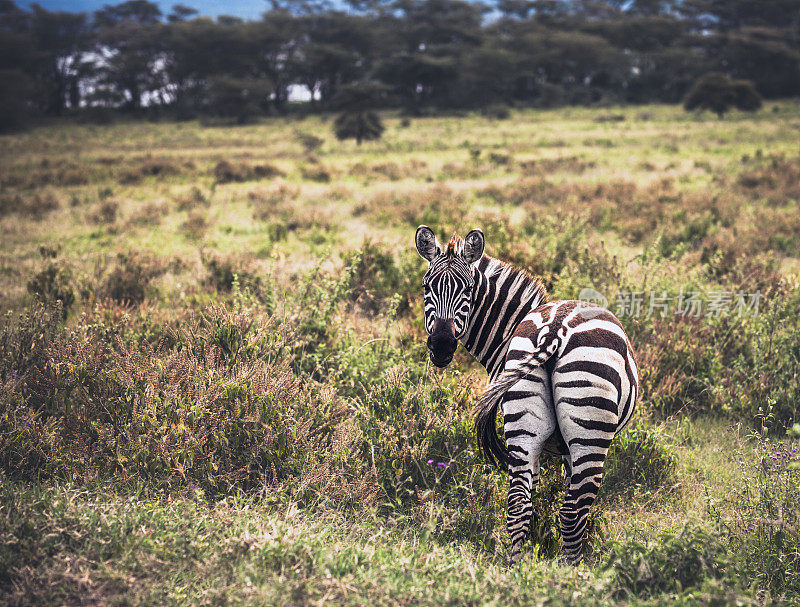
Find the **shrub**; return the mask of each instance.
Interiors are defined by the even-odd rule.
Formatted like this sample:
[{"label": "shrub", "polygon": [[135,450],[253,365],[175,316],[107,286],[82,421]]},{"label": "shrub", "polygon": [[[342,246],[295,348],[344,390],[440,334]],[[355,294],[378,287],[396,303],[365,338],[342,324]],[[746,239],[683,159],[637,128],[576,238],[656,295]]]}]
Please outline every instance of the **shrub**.
[{"label": "shrub", "polygon": [[202,260],[208,272],[203,280],[203,284],[217,291],[224,292],[230,292],[238,281],[239,285],[259,291],[262,286],[261,278],[248,269],[246,262],[237,256],[207,255],[203,254]]},{"label": "shrub", "polygon": [[57,305],[63,317],[66,317],[75,299],[71,270],[64,264],[54,261],[57,256],[57,250],[40,245],[39,252],[44,262],[45,267],[33,276],[27,285],[27,290],[37,301],[46,306],[52,306]]},{"label": "shrub", "polygon": [[389,311],[390,299],[395,295],[399,298],[393,305],[394,313],[405,313],[409,308],[409,302],[417,293],[418,280],[415,279],[421,273],[420,262],[412,255],[404,257],[401,263],[397,263],[391,252],[381,245],[366,240],[359,250],[351,251],[343,255],[345,267],[352,277],[350,285],[350,299],[363,310],[375,315],[381,311]]},{"label": "shrub", "polygon": [[628,428],[613,440],[603,471],[602,491],[604,495],[610,495],[642,491],[652,492],[669,487],[675,483],[677,462],[676,456],[663,444],[659,433],[639,424]]},{"label": "shrub", "polygon": [[135,211],[129,218],[127,222],[127,226],[154,226],[160,224],[163,217],[167,214],[168,210],[166,205],[162,204],[147,203]]},{"label": "shrub", "polygon": [[380,105],[387,92],[387,86],[376,82],[357,82],[340,87],[334,100],[335,106],[343,111],[334,121],[334,133],[338,140],[355,139],[359,146],[363,141],[378,140],[385,130],[380,117],[373,109]]},{"label": "shrub", "polygon": [[123,305],[138,305],[144,300],[146,288],[153,279],[166,271],[167,267],[160,259],[132,251],[127,254],[119,254],[117,258],[117,264],[106,278],[100,290],[100,295],[110,298]]},{"label": "shrub", "polygon": [[189,213],[189,215],[185,221],[181,224],[181,229],[188,238],[197,240],[203,237],[208,229],[209,225],[207,218],[207,214],[205,212],[196,210]]},{"label": "shrub", "polygon": [[739,454],[744,482],[727,498],[719,502],[709,502],[708,508],[711,518],[723,528],[729,544],[740,556],[746,577],[755,581],[757,587],[768,591],[777,603],[800,594],[800,459],[796,442],[770,440],[756,435],[753,453]]},{"label": "shrub", "polygon": [[0,387],[9,398],[0,398],[0,468],[15,479],[67,479],[79,483],[107,477],[124,486],[148,485],[177,492],[196,485],[215,497],[234,490],[253,491],[269,486],[289,490],[296,499],[374,505],[379,487],[359,423],[354,423],[351,407],[338,398],[332,384],[303,381],[291,370],[296,328],[275,326],[275,321],[257,315],[244,296],[234,302],[237,309],[210,306],[199,316],[174,315],[167,325],[151,320],[151,310],[123,315],[99,307],[69,331],[43,311],[33,311],[22,321],[8,317],[0,324],[0,344],[20,344],[0,353]]},{"label": "shrub", "polygon": [[756,111],[762,106],[761,98],[750,81],[740,80],[733,80],[724,74],[713,72],[703,76],[696,81],[687,95],[684,102],[684,106],[687,111],[707,109],[716,113],[722,119],[731,106],[746,111]]},{"label": "shrub", "polygon": [[507,166],[513,163],[513,158],[508,153],[491,152],[489,155],[489,160],[493,165],[502,166]]},{"label": "shrub", "polygon": [[331,181],[331,173],[329,169],[317,163],[313,163],[309,165],[305,164],[301,166],[301,174],[304,179],[321,183],[327,183]]},{"label": "shrub", "polygon": [[507,105],[501,104],[493,104],[483,108],[481,112],[485,117],[501,120],[509,119],[511,115],[511,110]]},{"label": "shrub", "polygon": [[235,164],[230,161],[224,159],[217,162],[213,170],[213,175],[218,183],[222,184],[234,182],[239,182],[250,181],[260,179],[270,179],[276,177],[285,176],[285,172],[274,166],[266,163],[252,166],[248,164],[244,163]]},{"label": "shrub", "polygon": [[614,577],[615,595],[618,600],[633,596],[642,599],[668,593],[674,596],[691,598],[695,592],[702,591],[706,594],[717,595],[720,600],[731,597],[726,587],[735,589],[738,585],[734,559],[726,545],[717,534],[698,527],[687,526],[678,533],[664,532],[654,541],[646,543],[630,538],[620,542],[611,543],[609,555],[604,567]]},{"label": "shrub", "polygon": [[757,314],[694,317],[675,315],[662,319],[656,318],[630,325],[631,340],[637,346],[643,404],[662,416],[700,412],[729,417],[762,426],[771,432],[782,432],[800,418],[798,407],[799,389],[795,377],[800,364],[800,357],[796,345],[800,308],[800,294],[778,290],[769,297],[765,292]]},{"label": "shrub", "polygon": [[175,200],[178,211],[190,211],[200,206],[210,206],[210,199],[205,195],[201,189],[196,186],[193,186],[190,192],[176,197]]},{"label": "shrub", "polygon": [[119,208],[119,204],[116,200],[110,199],[105,199],[100,203],[90,215],[90,219],[97,224],[111,224],[115,222]]},{"label": "shrub", "polygon": [[0,195],[0,217],[13,213],[17,213],[21,215],[25,215],[34,219],[42,219],[45,214],[59,209],[61,205],[59,198],[52,192],[37,193],[29,197],[25,197],[19,194],[2,192]]},{"label": "shrub", "polygon": [[309,153],[313,152],[320,148],[325,142],[325,138],[318,137],[312,134],[301,131],[296,131],[296,137],[303,147],[306,152]]},{"label": "shrub", "polygon": [[179,174],[181,169],[175,161],[165,158],[146,156],[137,167],[127,167],[120,170],[118,177],[119,183],[126,184],[135,184],[147,177],[161,177],[175,175]]}]

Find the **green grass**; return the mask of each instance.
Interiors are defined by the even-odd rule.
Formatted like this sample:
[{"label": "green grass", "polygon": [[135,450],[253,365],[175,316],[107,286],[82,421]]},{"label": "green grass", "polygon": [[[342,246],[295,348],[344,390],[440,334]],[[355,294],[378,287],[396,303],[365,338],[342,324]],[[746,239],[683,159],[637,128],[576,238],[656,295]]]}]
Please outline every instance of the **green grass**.
[{"label": "green grass", "polygon": [[[784,100],[756,115],[732,113],[724,120],[663,106],[513,112],[508,121],[475,116],[415,118],[406,128],[390,114],[382,140],[359,145],[335,140],[329,119],[271,120],[236,128],[184,123],[60,124],[0,138],[0,395],[0,599],[15,604],[240,604],[663,604],[800,603],[800,537],[797,441],[785,432],[799,421],[800,249],[800,104]],[[575,570],[559,565],[557,511],[562,491],[559,462],[545,461],[534,535],[521,566],[508,568],[504,515],[506,477],[480,462],[471,431],[471,410],[486,376],[462,351],[444,374],[427,366],[421,315],[422,262],[413,250],[412,235],[418,223],[428,223],[442,236],[480,226],[487,235],[487,251],[540,274],[554,298],[572,298],[589,285],[613,300],[623,291],[762,293],[759,315],[623,317],[641,368],[642,394],[635,422],[614,444],[595,512],[588,562]],[[217,165],[224,160],[247,180],[230,182]],[[305,133],[325,139],[312,153]],[[624,122],[601,121],[608,112],[625,115]]]},{"label": "green grass", "polygon": [[[618,576],[613,560],[576,568],[530,557],[519,567],[507,568],[502,555],[437,537],[435,515],[412,523],[380,516],[375,510],[353,513],[298,508],[292,501],[275,505],[268,492],[253,498],[231,497],[215,503],[204,502],[200,493],[160,498],[137,492],[127,498],[104,486],[80,490],[61,486],[25,488],[3,482],[3,492],[8,514],[2,519],[4,542],[1,558],[7,567],[25,562],[29,567],[15,571],[16,588],[7,597],[19,605],[84,601],[142,604],[165,603],[219,604],[224,603],[312,604],[322,600],[345,604],[470,604],[477,605],[522,604],[545,600],[557,604],[591,603],[615,604],[627,595],[629,580]],[[656,571],[651,581],[672,589],[664,598],[747,596],[744,592],[704,583],[702,566],[692,581],[703,580],[704,588],[680,589]],[[646,562],[658,550],[633,542]],[[680,537],[667,540],[681,547]],[[729,572],[716,572],[720,578],[730,577]],[[699,538],[688,530],[689,542]]]}]

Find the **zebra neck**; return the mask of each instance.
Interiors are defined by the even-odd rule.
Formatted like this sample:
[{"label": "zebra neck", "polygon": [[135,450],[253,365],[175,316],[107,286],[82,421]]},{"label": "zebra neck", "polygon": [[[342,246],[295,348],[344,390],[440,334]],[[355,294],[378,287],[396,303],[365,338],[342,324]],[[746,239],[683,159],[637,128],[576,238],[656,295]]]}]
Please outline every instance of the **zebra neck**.
[{"label": "zebra neck", "polygon": [[472,307],[466,330],[460,341],[469,352],[486,368],[490,378],[496,377],[503,368],[506,353],[514,331],[523,318],[533,309],[546,301],[546,292],[541,282],[524,271],[492,258],[485,256],[475,265],[475,284]]}]

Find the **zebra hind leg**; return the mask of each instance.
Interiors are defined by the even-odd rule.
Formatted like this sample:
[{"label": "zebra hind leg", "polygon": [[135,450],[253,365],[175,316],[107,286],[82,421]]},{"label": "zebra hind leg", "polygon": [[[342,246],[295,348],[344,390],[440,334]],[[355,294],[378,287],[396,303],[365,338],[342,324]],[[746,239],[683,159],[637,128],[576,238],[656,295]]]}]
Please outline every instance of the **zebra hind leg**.
[{"label": "zebra hind leg", "polygon": [[587,454],[574,460],[568,488],[559,515],[566,560],[572,565],[582,562],[584,545],[587,527],[589,520],[589,511],[597,496],[602,477],[602,470],[607,448],[601,453]]},{"label": "zebra hind leg", "polygon": [[538,484],[540,471],[539,462],[544,445],[557,427],[553,409],[549,376],[542,368],[533,370],[530,375],[518,382],[506,392],[503,403],[504,433],[510,460],[509,467],[509,488],[507,518],[507,527],[511,541],[510,561],[513,565],[521,559],[523,542],[530,530],[533,510],[532,495]]},{"label": "zebra hind leg", "polygon": [[533,511],[532,494],[539,482],[539,461],[538,456],[530,466],[527,462],[519,466],[509,465],[509,487],[507,517],[507,528],[511,541],[510,561],[512,565],[517,563],[520,559],[522,554],[522,545],[529,532]]}]

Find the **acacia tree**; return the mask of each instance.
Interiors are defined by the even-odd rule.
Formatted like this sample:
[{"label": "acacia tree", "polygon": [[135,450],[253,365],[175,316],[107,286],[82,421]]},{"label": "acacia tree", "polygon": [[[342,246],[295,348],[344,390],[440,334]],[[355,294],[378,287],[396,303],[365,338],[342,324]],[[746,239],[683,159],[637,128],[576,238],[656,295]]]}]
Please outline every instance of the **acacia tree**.
[{"label": "acacia tree", "polygon": [[380,117],[373,109],[381,102],[386,93],[386,87],[380,84],[372,82],[364,82],[347,85],[342,87],[336,97],[335,102],[343,111],[336,119],[334,123],[334,131],[338,140],[355,139],[359,146],[363,141],[376,140],[380,138],[384,130]]},{"label": "acacia tree", "polygon": [[687,111],[707,109],[716,113],[720,119],[732,107],[747,111],[756,111],[762,106],[761,98],[751,82],[744,80],[733,80],[723,73],[708,73],[696,81],[684,101],[684,106]]},{"label": "acacia tree", "polygon": [[104,89],[108,98],[114,103],[122,102],[127,109],[139,110],[151,96],[158,97],[168,83],[166,74],[161,67],[165,62],[164,35],[163,26],[160,21],[161,12],[157,5],[146,0],[129,0],[116,6],[106,6],[94,13],[94,25],[96,29],[97,44],[96,53],[101,57],[99,85]]}]

